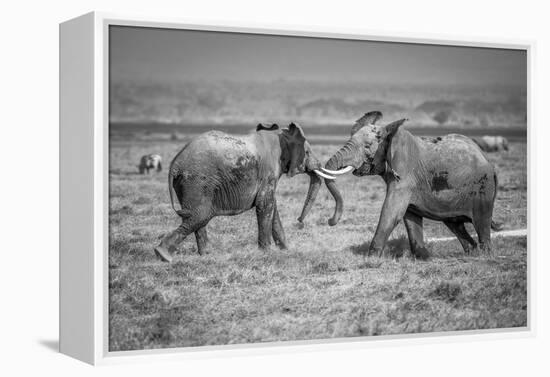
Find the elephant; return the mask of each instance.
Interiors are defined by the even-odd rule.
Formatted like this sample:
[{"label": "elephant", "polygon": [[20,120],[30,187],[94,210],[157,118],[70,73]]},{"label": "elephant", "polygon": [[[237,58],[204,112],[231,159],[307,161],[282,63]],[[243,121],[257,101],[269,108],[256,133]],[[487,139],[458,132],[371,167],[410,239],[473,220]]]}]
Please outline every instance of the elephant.
[{"label": "elephant", "polygon": [[140,174],[144,174],[146,171],[148,175],[149,174],[149,170],[152,169],[156,170],[157,172],[161,172],[162,170],[162,159],[160,155],[156,154],[149,154],[141,157],[140,163],[138,166]]},{"label": "elephant", "polygon": [[[494,168],[480,149],[470,138],[457,134],[451,134],[441,137],[422,139],[401,127],[408,119],[402,119],[383,126],[376,124],[383,117],[380,111],[372,111],[358,119],[352,129],[351,137],[327,162],[323,171],[335,177],[350,172],[355,176],[380,175],[386,183],[386,194],[376,230],[367,254],[381,256],[389,235],[402,219],[405,225],[413,258],[427,259],[431,256],[425,246],[423,234],[423,218],[442,221],[458,239],[466,254],[477,249],[478,245],[466,230],[464,223],[472,223],[478,236],[479,248],[484,252],[491,253],[491,229],[500,230],[498,225],[491,220],[497,191],[497,176]],[[327,179],[325,182],[336,203],[334,215],[328,222],[332,227],[337,224],[343,212],[343,200],[334,180]],[[312,204],[305,202],[305,207]]]},{"label": "elephant", "polygon": [[501,136],[483,136],[479,138],[473,138],[473,141],[485,152],[489,152],[508,151],[509,148],[508,141],[505,137]]},{"label": "elephant", "polygon": [[[219,131],[212,131],[201,134],[191,141],[175,156],[170,165],[168,177],[169,192],[173,209],[181,219],[181,225],[174,231],[165,236],[154,250],[163,261],[171,262],[174,250],[189,234],[194,233],[199,255],[206,253],[208,241],[206,227],[209,221],[216,216],[230,216],[240,214],[255,207],[258,226],[258,246],[265,250],[270,248],[272,238],[277,246],[283,250],[288,246],[277,208],[275,193],[279,179],[285,173],[289,178],[305,172],[310,178],[310,187],[319,187],[323,177],[334,178],[320,171],[321,164],[313,153],[301,127],[293,122],[287,128],[280,130],[276,124],[269,126],[259,124],[254,131],[244,136],[235,136]],[[178,199],[181,209],[175,209],[174,196]],[[309,190],[307,196],[315,196],[316,192]],[[304,211],[310,210],[304,207]]]}]

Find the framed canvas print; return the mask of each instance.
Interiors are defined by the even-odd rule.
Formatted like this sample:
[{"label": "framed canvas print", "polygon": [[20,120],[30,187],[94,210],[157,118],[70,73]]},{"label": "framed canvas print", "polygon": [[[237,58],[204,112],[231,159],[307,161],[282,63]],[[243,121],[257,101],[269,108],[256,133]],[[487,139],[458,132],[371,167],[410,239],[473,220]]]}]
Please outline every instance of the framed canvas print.
[{"label": "framed canvas print", "polygon": [[529,212],[530,42],[431,39],[413,35],[378,35],[338,30],[249,28],[245,25],[196,25],[176,21],[91,13],[60,24],[60,228],[60,351],[92,364],[136,359],[289,349],[376,345],[380,342],[418,342],[427,337],[519,335],[531,334]]}]

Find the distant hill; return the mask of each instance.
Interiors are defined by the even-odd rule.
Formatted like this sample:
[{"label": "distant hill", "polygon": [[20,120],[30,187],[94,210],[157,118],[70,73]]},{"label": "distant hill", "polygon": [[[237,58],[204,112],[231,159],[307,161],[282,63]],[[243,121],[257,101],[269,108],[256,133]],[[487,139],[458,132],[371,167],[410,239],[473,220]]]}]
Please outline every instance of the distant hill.
[{"label": "distant hill", "polygon": [[[256,127],[252,124],[225,124],[221,125],[205,124],[177,124],[155,123],[111,123],[109,128],[110,140],[120,142],[128,142],[132,143],[139,142],[149,143],[153,141],[164,141],[184,143],[201,133],[212,130],[222,131],[234,134],[244,134],[255,131]],[[420,127],[413,124],[405,124],[406,129],[418,136],[440,136],[451,133],[459,133],[471,137],[477,137],[485,135],[499,135],[507,137],[509,141],[526,142],[527,134],[526,128],[472,128],[428,127]],[[349,138],[350,125],[342,124],[336,124],[332,126],[322,126],[303,123],[303,128],[309,141],[315,144],[340,144]]]},{"label": "distant hill", "polygon": [[406,85],[400,86],[363,83],[346,84],[279,80],[273,82],[196,81],[153,82],[149,81],[135,82],[123,81],[110,83],[110,121],[116,123],[182,124],[204,124],[221,125],[254,124],[260,122],[298,122],[314,125],[350,125],[365,112],[373,110],[383,111],[386,121],[406,116],[419,127],[477,128],[526,128],[526,93],[517,87],[458,87],[426,85]]}]

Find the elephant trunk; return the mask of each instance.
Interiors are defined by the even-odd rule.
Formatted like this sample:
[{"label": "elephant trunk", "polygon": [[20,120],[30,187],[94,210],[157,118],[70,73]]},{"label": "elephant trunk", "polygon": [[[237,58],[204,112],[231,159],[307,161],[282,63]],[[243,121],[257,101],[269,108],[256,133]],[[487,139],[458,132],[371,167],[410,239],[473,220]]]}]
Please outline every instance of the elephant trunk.
[{"label": "elephant trunk", "polygon": [[[334,170],[338,170],[347,166],[352,166],[357,169],[357,163],[353,162],[357,154],[356,152],[357,146],[351,142],[348,142],[337,152],[329,159],[325,166],[326,169]],[[340,219],[343,211],[343,199],[336,185],[335,180],[324,180],[329,191],[335,200],[335,210],[333,215],[328,222],[330,226],[336,225]]]},{"label": "elephant trunk", "polygon": [[320,188],[322,181],[322,179],[314,173],[308,173],[310,178],[310,182],[308,191],[304,205],[300,216],[298,219],[299,222],[302,223],[314,204],[315,200]]}]

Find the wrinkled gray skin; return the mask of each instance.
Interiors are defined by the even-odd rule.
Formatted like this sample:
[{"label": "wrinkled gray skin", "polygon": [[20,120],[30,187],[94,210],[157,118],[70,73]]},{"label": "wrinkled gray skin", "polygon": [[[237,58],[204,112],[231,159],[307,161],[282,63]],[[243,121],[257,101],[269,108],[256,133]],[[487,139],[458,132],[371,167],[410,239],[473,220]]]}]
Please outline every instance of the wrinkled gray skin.
[{"label": "wrinkled gray skin", "polygon": [[[490,232],[492,225],[492,215],[497,185],[497,178],[494,168],[479,148],[470,138],[456,134],[430,139],[416,137],[406,130],[399,128],[407,119],[400,120],[385,126],[374,125],[383,115],[379,112],[370,112],[356,122],[352,130],[352,135],[348,142],[330,158],[325,169],[336,170],[352,165],[354,176],[380,175],[388,186],[376,232],[369,248],[369,255],[374,253],[380,256],[389,236],[397,224],[403,219],[407,230],[411,251],[416,258],[425,259],[430,257],[423,240],[423,218],[441,221],[456,235],[467,254],[478,245],[467,232],[464,224],[471,221],[477,233],[480,248],[490,254],[491,248]],[[334,181],[326,180],[327,187],[336,201],[336,211],[328,223],[335,226],[342,215],[343,201]]]},{"label": "wrinkled gray skin", "polygon": [[[218,216],[236,215],[255,207],[258,224],[258,245],[265,250],[271,246],[271,237],[279,248],[286,248],[286,239],[277,208],[275,193],[279,179],[284,173],[290,177],[302,173],[309,173],[311,182],[322,181],[312,171],[320,168],[321,164],[314,156],[301,128],[294,124],[290,124],[289,128],[281,130],[275,125],[268,127],[259,124],[256,131],[244,136],[235,136],[216,131],[207,132],[194,139],[179,152],[171,163],[169,174],[169,186],[172,205],[182,221],[179,228],[167,235],[155,249],[156,254],[166,261],[171,261],[174,250],[190,233],[195,233],[199,255],[207,251],[207,237],[206,226],[213,217]],[[181,209],[174,207],[174,197],[178,199]],[[308,192],[309,197],[316,193]]]},{"label": "wrinkled gray skin", "polygon": [[509,147],[508,145],[508,141],[505,137],[501,136],[483,136],[478,138],[473,138],[473,141],[485,152],[489,152],[508,151]]}]

